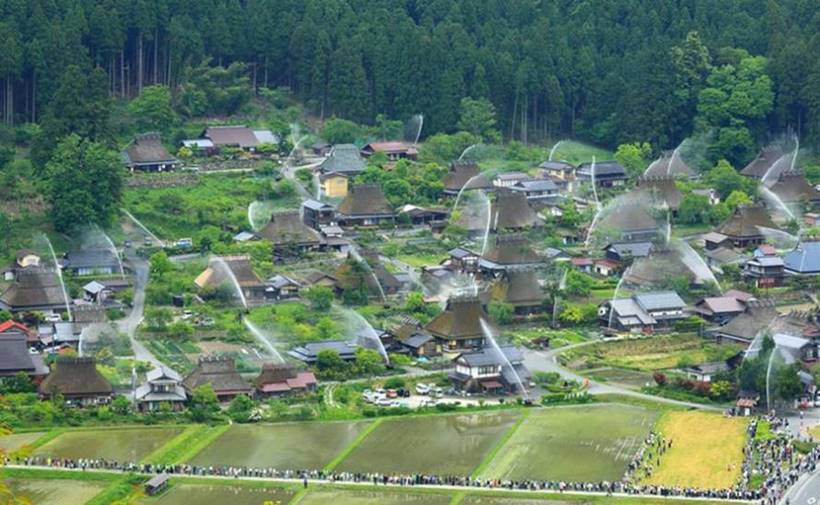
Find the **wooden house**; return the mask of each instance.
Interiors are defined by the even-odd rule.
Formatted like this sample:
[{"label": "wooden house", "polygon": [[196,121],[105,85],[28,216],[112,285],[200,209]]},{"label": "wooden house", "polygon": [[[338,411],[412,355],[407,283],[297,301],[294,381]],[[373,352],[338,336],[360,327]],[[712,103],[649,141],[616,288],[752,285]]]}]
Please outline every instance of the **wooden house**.
[{"label": "wooden house", "polygon": [[196,368],[187,376],[183,379],[182,384],[189,395],[199,387],[206,384],[210,384],[220,402],[230,401],[238,395],[250,395],[252,391],[252,386],[245,381],[237,370],[233,358],[223,357],[206,357],[199,358]]},{"label": "wooden house", "polygon": [[97,370],[95,358],[90,357],[72,358],[60,357],[54,364],[50,374],[41,382],[38,388],[39,396],[44,399],[51,399],[55,394],[60,394],[67,403],[84,406],[109,403],[114,394],[112,384]]}]

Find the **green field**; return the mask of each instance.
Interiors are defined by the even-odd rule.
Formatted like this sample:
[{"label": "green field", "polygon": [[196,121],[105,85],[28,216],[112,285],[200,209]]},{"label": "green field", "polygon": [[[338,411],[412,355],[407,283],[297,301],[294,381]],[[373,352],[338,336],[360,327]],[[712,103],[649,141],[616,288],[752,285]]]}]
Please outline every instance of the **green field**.
[{"label": "green field", "polygon": [[565,480],[585,481],[618,480],[623,476],[630,461],[653,425],[657,416],[656,412],[640,408],[612,404],[608,405],[558,408],[533,411],[489,464],[482,476],[490,478]]},{"label": "green field", "polygon": [[126,462],[136,462],[159,448],[175,436],[182,432],[184,428],[180,427],[157,427],[155,428],[125,428],[67,431],[39,448],[35,451],[35,455],[44,457],[77,459],[82,458],[101,458]]},{"label": "green field", "polygon": [[237,465],[297,469],[321,469],[354,440],[359,433],[367,426],[368,422],[324,422],[322,423],[292,423],[269,425],[234,425],[220,437],[192,459],[191,463],[199,465]]},{"label": "green field", "polygon": [[396,492],[379,492],[335,490],[322,490],[318,491],[310,491],[299,501],[299,505],[324,505],[328,504],[339,505],[448,505],[451,501],[451,496],[444,494]]},{"label": "green field", "polygon": [[644,387],[647,383],[654,384],[653,376],[649,373],[624,369],[610,368],[605,368],[589,372],[589,377],[596,381],[614,383],[638,389]]},{"label": "green field", "polygon": [[140,505],[226,505],[261,505],[269,501],[275,504],[287,504],[293,495],[291,491],[273,487],[268,488],[245,486],[188,484],[184,483],[174,483],[167,491],[156,497],[145,497],[140,500]]},{"label": "green field", "polygon": [[27,433],[16,433],[7,435],[0,437],[0,451],[11,452],[21,448],[24,446],[29,445],[42,436],[45,432],[29,432]]},{"label": "green field", "polygon": [[390,420],[381,423],[337,468],[341,471],[375,471],[387,473],[408,473],[423,472],[435,474],[447,474],[468,475],[475,469],[514,423],[519,414],[514,411],[500,411],[491,413],[416,417]]},{"label": "green field", "polygon": [[59,479],[55,480],[37,479],[15,479],[6,480],[16,496],[26,498],[34,505],[80,505],[85,503],[104,489],[108,483],[104,481],[72,481]]}]

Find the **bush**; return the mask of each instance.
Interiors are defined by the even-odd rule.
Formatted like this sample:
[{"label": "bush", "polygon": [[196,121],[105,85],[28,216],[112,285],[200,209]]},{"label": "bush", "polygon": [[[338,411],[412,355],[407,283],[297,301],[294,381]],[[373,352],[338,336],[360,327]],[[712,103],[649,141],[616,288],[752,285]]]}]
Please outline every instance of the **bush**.
[{"label": "bush", "polygon": [[405,388],[406,384],[405,379],[398,377],[392,377],[387,379],[384,384],[384,388],[389,389],[398,389]]}]

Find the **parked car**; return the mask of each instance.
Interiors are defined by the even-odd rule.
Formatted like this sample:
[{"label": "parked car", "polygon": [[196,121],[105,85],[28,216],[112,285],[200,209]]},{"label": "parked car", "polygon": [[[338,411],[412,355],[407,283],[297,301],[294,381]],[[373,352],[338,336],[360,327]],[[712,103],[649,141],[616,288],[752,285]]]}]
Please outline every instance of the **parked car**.
[{"label": "parked car", "polygon": [[418,383],[415,388],[417,393],[423,395],[424,395],[428,394],[430,390],[429,386],[423,383]]},{"label": "parked car", "polygon": [[47,322],[58,322],[62,321],[62,317],[57,313],[52,313],[45,315],[44,320]]},{"label": "parked car", "polygon": [[386,397],[389,398],[394,399],[398,397],[399,396],[397,391],[394,389],[388,389],[386,393]]},{"label": "parked car", "polygon": [[376,399],[375,404],[382,407],[390,407],[394,401],[394,400],[384,397],[383,397]]}]

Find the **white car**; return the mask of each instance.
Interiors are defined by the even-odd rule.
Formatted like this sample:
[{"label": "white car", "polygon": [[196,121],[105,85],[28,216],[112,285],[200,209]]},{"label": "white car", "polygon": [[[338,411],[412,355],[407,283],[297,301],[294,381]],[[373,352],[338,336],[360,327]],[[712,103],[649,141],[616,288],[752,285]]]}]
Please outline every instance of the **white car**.
[{"label": "white car", "polygon": [[60,314],[54,313],[50,313],[52,314],[47,314],[43,319],[47,322],[58,322],[62,321],[62,316],[61,318]]},{"label": "white car", "polygon": [[426,384],[422,383],[418,383],[415,388],[416,392],[421,395],[425,395],[429,393],[431,388]]},{"label": "white car", "polygon": [[382,407],[389,407],[393,406],[394,400],[384,397],[383,397],[376,399],[375,404]]}]

